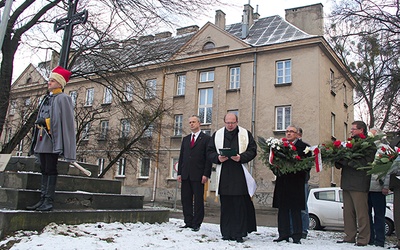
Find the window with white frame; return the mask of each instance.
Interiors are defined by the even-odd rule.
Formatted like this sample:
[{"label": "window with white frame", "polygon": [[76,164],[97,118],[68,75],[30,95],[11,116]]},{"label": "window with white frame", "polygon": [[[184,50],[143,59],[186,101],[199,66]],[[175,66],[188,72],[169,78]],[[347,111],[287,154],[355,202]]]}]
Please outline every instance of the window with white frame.
[{"label": "window with white frame", "polygon": [[112,86],[108,86],[104,88],[104,93],[103,104],[111,104],[112,100]]},{"label": "window with white frame", "polygon": [[16,111],[17,104],[16,100],[12,100],[10,103],[9,115],[15,115]]},{"label": "window with white frame", "polygon": [[86,90],[85,106],[91,106],[93,105],[94,95],[94,88],[90,88]]},{"label": "window with white frame", "polygon": [[121,122],[121,133],[120,137],[123,138],[127,138],[129,136],[130,130],[130,123],[128,119],[122,119]]},{"label": "window with white frame", "polygon": [[170,177],[172,179],[176,179],[177,177],[178,167],[179,157],[175,157],[171,158]]},{"label": "window with white frame", "polygon": [[150,79],[152,80],[147,80],[146,82],[145,99],[151,99],[156,97],[156,79]]},{"label": "window with white frame", "polygon": [[125,177],[126,162],[126,158],[122,157],[124,158],[120,158],[117,163],[117,175],[115,176],[120,177]]},{"label": "window with white frame", "polygon": [[18,145],[17,149],[16,156],[22,156],[23,154],[24,140],[22,139]]},{"label": "window with white frame", "polygon": [[24,102],[25,106],[30,106],[31,104],[31,98],[29,97],[25,99]]},{"label": "window with white frame", "polygon": [[109,122],[108,120],[104,120],[100,122],[100,135],[99,139],[105,140],[106,138],[107,140],[108,129],[109,131]]},{"label": "window with white frame", "polygon": [[75,108],[77,101],[77,91],[70,91],[69,94],[72,100],[72,103]]},{"label": "window with white frame", "polygon": [[90,125],[89,121],[84,127],[82,131],[82,140],[89,140]]},{"label": "window with white frame", "polygon": [[291,60],[285,60],[283,61],[277,61],[276,64],[276,84],[282,84],[291,83],[292,81],[291,71],[292,72]]},{"label": "window with white frame", "polygon": [[10,127],[8,128],[6,128],[6,134],[4,143],[7,143],[11,140],[12,136],[12,128]]},{"label": "window with white frame", "polygon": [[206,71],[200,72],[200,82],[207,82],[214,81],[214,70],[209,70],[211,71]]},{"label": "window with white frame", "polygon": [[24,140],[22,139],[18,145],[18,151],[23,151],[24,144]]},{"label": "window with white frame", "polygon": [[176,95],[180,96],[185,95],[186,78],[186,75],[182,74],[181,74],[177,76],[177,84]]},{"label": "window with white frame", "polygon": [[151,163],[150,158],[145,157],[143,158],[142,158],[140,162],[140,166],[139,177],[143,177],[147,178],[149,177],[150,169],[150,165]]},{"label": "window with white frame", "polygon": [[124,101],[132,101],[133,99],[133,84],[131,83],[129,83],[125,85]]},{"label": "window with white frame", "polygon": [[230,70],[230,80],[229,89],[239,89],[240,87],[240,67],[231,67]]},{"label": "window with white frame", "polygon": [[276,114],[275,120],[276,122],[275,127],[277,131],[282,131],[286,129],[291,123],[291,106],[280,106],[275,108],[275,116]]},{"label": "window with white frame", "polygon": [[183,121],[183,115],[175,115],[174,124],[174,136],[180,136],[182,135]]},{"label": "window with white frame", "polygon": [[336,138],[335,133],[335,120],[336,118],[334,113],[331,113],[331,136],[335,138]]},{"label": "window with white frame", "polygon": [[330,70],[330,76],[329,81],[331,92],[335,92],[335,82],[334,84],[335,76],[334,72],[331,68]]},{"label": "window with white frame", "polygon": [[347,140],[348,136],[348,124],[346,123],[344,123],[344,134],[343,141]]},{"label": "window with white frame", "polygon": [[201,89],[200,88],[199,93],[198,116],[200,117],[200,123],[205,124],[210,124],[212,121],[212,114],[213,94],[213,90],[212,88],[208,88],[206,89]]},{"label": "window with white frame", "polygon": [[105,159],[103,158],[98,158],[97,163],[97,164],[99,168],[99,173],[98,173],[99,175],[103,172],[105,163]]},{"label": "window with white frame", "polygon": [[150,124],[146,130],[144,132],[143,137],[152,137],[153,132],[154,128],[154,125],[152,124]]}]

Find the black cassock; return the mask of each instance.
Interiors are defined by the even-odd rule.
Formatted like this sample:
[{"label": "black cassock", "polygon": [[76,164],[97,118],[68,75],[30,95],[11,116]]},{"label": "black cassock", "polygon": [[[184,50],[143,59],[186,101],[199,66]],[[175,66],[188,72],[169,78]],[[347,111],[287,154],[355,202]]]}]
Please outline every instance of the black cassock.
[{"label": "black cassock", "polygon": [[[257,146],[250,132],[248,132],[249,142],[247,149],[241,155],[241,162],[236,162],[230,159],[222,163],[218,192],[220,196],[221,209],[220,222],[220,227],[221,233],[224,238],[229,238],[234,239],[247,236],[247,234],[256,230],[256,219],[254,206],[250,196],[249,196],[244,172],[242,167],[242,163],[246,163],[254,159],[257,154]],[[223,148],[239,149],[238,136],[239,129],[237,128],[232,131],[227,131],[225,128]],[[210,142],[208,151],[209,159],[214,163],[221,164],[218,160],[218,154],[215,147],[215,132]]]}]

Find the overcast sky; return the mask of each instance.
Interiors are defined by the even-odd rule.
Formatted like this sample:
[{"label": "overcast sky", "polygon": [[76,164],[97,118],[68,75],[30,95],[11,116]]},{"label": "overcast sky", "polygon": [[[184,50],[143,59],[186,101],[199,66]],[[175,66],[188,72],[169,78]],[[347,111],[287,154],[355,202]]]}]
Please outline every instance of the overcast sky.
[{"label": "overcast sky", "polygon": [[[276,15],[285,16],[285,9],[287,9],[309,5],[314,4],[323,3],[325,15],[329,12],[330,8],[329,2],[333,0],[278,0],[280,1],[272,0],[219,0],[226,4],[217,6],[212,7],[208,13],[204,13],[204,16],[194,20],[185,20],[181,27],[192,25],[198,25],[200,28],[208,22],[215,23],[215,10],[222,10],[226,15],[226,25],[241,22],[241,19],[244,5],[250,3],[256,11],[258,5],[258,12],[261,18]],[[50,54],[46,56],[45,52],[41,53],[30,53],[30,51],[21,52],[21,51],[16,54],[14,65],[13,82],[17,78],[28,65],[32,62],[35,66],[40,62],[44,61],[49,58]]]}]

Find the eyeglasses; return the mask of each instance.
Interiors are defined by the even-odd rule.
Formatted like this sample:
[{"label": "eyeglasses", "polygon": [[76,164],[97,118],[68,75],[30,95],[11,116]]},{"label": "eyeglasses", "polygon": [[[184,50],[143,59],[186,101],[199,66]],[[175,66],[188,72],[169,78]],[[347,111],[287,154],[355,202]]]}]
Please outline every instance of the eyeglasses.
[{"label": "eyeglasses", "polygon": [[351,128],[351,131],[357,130],[361,130],[358,128]]},{"label": "eyeglasses", "polygon": [[233,125],[237,123],[238,122],[225,122],[225,124],[229,125]]},{"label": "eyeglasses", "polygon": [[298,133],[295,131],[291,130],[287,130],[284,132],[289,133]]}]

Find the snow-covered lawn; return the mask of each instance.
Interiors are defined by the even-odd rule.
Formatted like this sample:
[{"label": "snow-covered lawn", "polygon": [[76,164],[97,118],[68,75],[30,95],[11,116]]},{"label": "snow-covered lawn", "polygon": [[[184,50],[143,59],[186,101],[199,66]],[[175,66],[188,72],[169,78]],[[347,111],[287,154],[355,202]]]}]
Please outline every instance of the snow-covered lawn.
[{"label": "snow-covered lawn", "polygon": [[[361,249],[353,244],[339,244],[335,242],[343,238],[343,232],[310,231],[307,239],[301,241],[302,245],[284,242],[276,243],[272,240],[277,237],[277,228],[273,227],[258,227],[257,232],[253,233],[246,237],[244,243],[238,243],[235,241],[223,241],[221,237],[218,224],[203,223],[200,231],[194,232],[189,229],[180,229],[179,226],[184,225],[183,220],[179,219],[170,219],[169,222],[160,224],[136,223],[104,223],[73,225],[64,225],[50,224],[41,232],[21,231],[0,241],[0,249],[26,250],[31,249],[38,249],[45,250],[49,249],[66,250],[74,249],[85,250],[116,249],[120,250],[125,249],[131,249],[135,250],[142,249],[197,249],[202,250],[225,249],[296,249],[309,250],[322,249],[326,250],[335,249]],[[394,236],[387,238],[386,247],[389,247],[395,244]],[[370,246],[360,248],[363,249],[384,249],[378,247]]]}]

